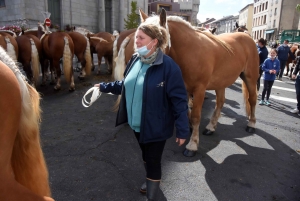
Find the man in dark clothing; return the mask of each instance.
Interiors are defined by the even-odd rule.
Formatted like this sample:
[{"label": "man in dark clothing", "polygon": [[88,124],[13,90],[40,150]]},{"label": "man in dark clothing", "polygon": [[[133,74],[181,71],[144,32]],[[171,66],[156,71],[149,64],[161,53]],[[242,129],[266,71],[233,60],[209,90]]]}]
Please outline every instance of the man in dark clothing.
[{"label": "man in dark clothing", "polygon": [[261,76],[263,72],[262,67],[263,62],[264,64],[265,59],[267,59],[268,55],[268,51],[265,45],[266,45],[266,41],[262,38],[260,38],[258,42],[257,48],[260,60],[259,67],[259,77],[257,81],[257,91],[259,91],[260,87],[260,82]]},{"label": "man in dark clothing", "polygon": [[280,70],[276,75],[281,82],[282,80],[282,78],[285,66],[286,66],[286,63],[288,59],[289,54],[293,60],[294,58],[295,60],[295,57],[288,46],[289,41],[288,40],[284,40],[284,43],[280,46],[277,48],[278,56],[278,58],[280,62]]},{"label": "man in dark clothing", "polygon": [[298,73],[300,70],[300,56],[298,56],[297,59],[297,63],[295,68],[293,72],[292,79],[295,79],[296,77],[295,87],[296,91],[297,103],[297,108],[296,108],[290,111],[293,113],[298,113],[298,116],[300,116],[300,74],[299,74],[296,79],[297,72]]}]

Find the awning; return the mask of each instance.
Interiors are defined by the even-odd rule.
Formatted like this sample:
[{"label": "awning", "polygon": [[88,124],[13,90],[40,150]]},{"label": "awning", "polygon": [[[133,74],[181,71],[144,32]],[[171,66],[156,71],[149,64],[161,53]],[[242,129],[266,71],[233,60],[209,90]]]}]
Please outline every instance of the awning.
[{"label": "awning", "polygon": [[264,33],[269,34],[274,32],[274,30],[268,30]]}]

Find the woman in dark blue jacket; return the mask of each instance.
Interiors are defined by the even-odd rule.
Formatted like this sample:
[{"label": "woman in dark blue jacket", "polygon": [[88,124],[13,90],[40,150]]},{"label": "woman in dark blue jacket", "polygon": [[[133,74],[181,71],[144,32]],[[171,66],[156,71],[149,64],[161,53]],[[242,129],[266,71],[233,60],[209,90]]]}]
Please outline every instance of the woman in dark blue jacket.
[{"label": "woman in dark blue jacket", "polygon": [[266,47],[266,41],[262,38],[261,37],[258,41],[257,49],[258,51],[260,61],[259,66],[259,77],[257,81],[257,91],[259,91],[260,87],[260,82],[261,76],[263,72],[262,67],[263,62],[264,64],[265,59],[269,58],[268,57],[268,51]]},{"label": "woman in dark blue jacket", "polygon": [[172,137],[173,133],[174,123],[176,128],[176,142],[181,146],[189,136],[189,129],[187,99],[187,94],[180,68],[173,60],[161,51],[167,46],[167,34],[164,28],[153,25],[142,25],[137,29],[135,37],[136,53],[132,57],[128,64],[124,73],[124,80],[115,82],[95,84],[99,86],[101,92],[110,93],[121,95],[121,101],[117,115],[116,126],[127,122],[133,130],[142,151],[142,156],[147,174],[146,181],[141,187],[140,192],[147,193],[148,200],[154,200],[161,180],[161,158],[165,144],[167,139]]}]

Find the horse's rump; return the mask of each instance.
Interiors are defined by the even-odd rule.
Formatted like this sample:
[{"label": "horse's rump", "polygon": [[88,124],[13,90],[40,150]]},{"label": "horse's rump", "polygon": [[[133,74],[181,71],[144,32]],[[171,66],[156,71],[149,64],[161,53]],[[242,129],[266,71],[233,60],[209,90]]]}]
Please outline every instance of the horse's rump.
[{"label": "horse's rump", "polygon": [[39,101],[40,97],[37,91],[27,83],[15,64],[2,48],[0,48],[0,112],[0,150],[0,176],[2,181],[0,184],[0,200],[8,200],[12,201],[23,200],[44,200],[41,196],[50,196],[50,191],[48,179],[48,173],[44,157],[41,149],[39,128],[40,118],[40,108]]}]

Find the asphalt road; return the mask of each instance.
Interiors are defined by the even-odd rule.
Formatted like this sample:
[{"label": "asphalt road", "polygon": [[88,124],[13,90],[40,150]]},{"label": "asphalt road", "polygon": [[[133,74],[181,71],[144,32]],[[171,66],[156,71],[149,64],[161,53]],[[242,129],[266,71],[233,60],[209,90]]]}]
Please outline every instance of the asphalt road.
[{"label": "asphalt road", "polygon": [[[211,136],[200,135],[199,149],[195,157],[187,158],[182,155],[184,147],[178,147],[174,137],[167,141],[162,160],[163,174],[159,195],[159,200],[178,201],[277,201],[300,201],[300,117],[288,111],[296,106],[293,82],[284,77],[283,82],[276,81],[271,96],[271,107],[257,105],[256,115],[257,119],[256,131],[253,135],[244,131],[247,124],[241,90],[241,84],[240,79],[226,90],[226,101],[215,133]],[[140,185],[145,181],[145,173],[138,145],[130,128],[126,125],[115,127],[115,121],[116,113],[112,111],[112,107],[117,97],[109,94],[104,94],[89,108],[84,108],[81,104],[81,100],[86,91],[96,83],[110,80],[110,75],[104,74],[106,66],[102,65],[102,74],[98,75],[93,74],[84,81],[75,80],[76,88],[75,92],[68,92],[68,86],[62,77],[62,90],[55,92],[52,85],[37,88],[42,95],[41,105],[42,109],[41,137],[44,151],[48,166],[53,198],[58,201],[66,200],[71,201],[109,200],[114,201],[143,201],[147,198],[139,193]],[[200,131],[204,130],[214,109],[215,100],[214,91],[209,91],[203,107]]]}]

